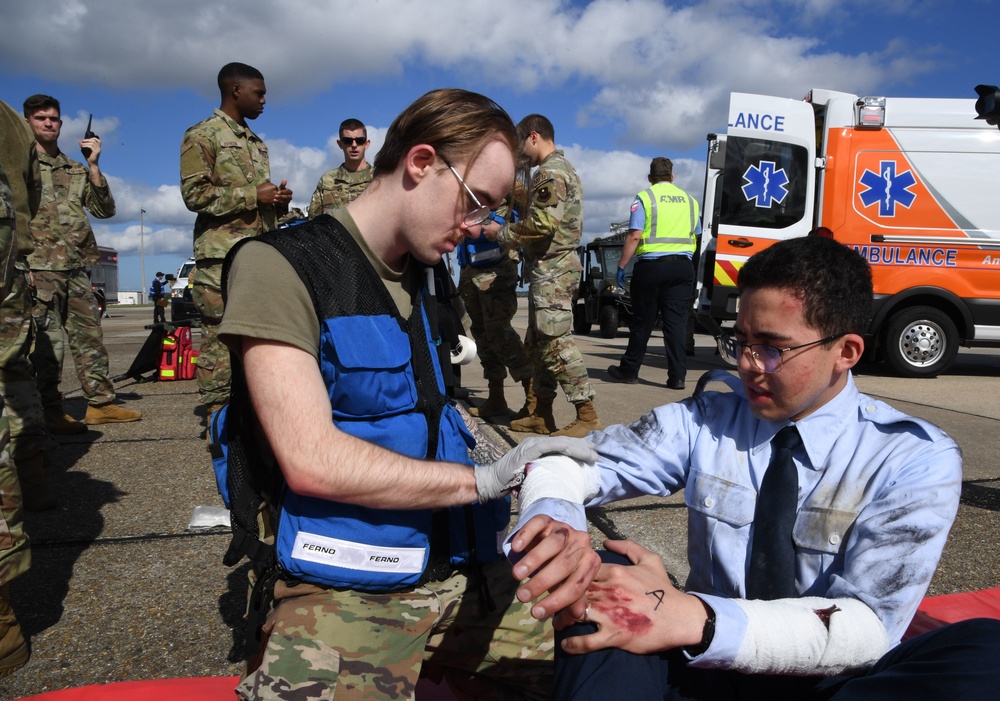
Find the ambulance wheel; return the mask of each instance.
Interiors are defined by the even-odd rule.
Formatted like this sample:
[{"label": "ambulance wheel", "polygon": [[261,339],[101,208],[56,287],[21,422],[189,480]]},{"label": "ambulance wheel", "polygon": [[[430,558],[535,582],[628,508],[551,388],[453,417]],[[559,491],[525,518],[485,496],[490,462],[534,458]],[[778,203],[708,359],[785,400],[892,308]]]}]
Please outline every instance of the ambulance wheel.
[{"label": "ambulance wheel", "polygon": [[575,304],[573,308],[573,330],[576,335],[588,335],[592,329],[592,324],[587,321],[586,316],[585,304]]},{"label": "ambulance wheel", "polygon": [[921,306],[904,309],[893,315],[888,322],[885,340],[885,353],[890,365],[903,377],[933,377],[945,371],[952,364],[958,353],[958,333],[955,323],[942,311],[933,307]]},{"label": "ambulance wheel", "polygon": [[614,338],[617,334],[619,323],[619,315],[617,307],[609,305],[602,308],[599,315],[599,321],[600,335],[604,338]]}]

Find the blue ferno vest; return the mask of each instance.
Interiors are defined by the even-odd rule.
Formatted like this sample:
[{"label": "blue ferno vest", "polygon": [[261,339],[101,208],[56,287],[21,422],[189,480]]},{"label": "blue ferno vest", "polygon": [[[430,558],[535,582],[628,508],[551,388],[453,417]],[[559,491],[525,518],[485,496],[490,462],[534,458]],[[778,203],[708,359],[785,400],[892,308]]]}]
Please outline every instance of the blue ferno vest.
[{"label": "blue ferno vest", "polygon": [[[335,219],[325,214],[297,228],[250,239],[273,245],[292,265],[311,294],[320,324],[319,367],[331,401],[333,423],[344,432],[413,458],[428,458],[471,465],[469,450],[475,443],[454,406],[443,396],[444,383],[422,292],[409,319],[403,319],[373,267],[348,231]],[[247,414],[251,405],[235,396],[246,389],[239,360],[233,357],[233,394],[225,416],[213,415],[213,425],[222,422],[229,441],[226,477],[219,482],[232,492],[239,473],[250,472],[249,481],[257,491],[280,493],[275,554],[280,576],[331,586],[371,591],[389,591],[412,587],[429,578],[428,562],[443,560],[453,566],[494,561],[501,556],[498,545],[509,520],[510,499],[440,510],[380,510],[295,494],[277,475],[263,476],[234,463],[232,444],[235,436],[257,440]],[[236,527],[239,510],[233,499],[234,542],[226,558],[239,560]],[[258,547],[244,541],[242,549],[253,559]],[[259,448],[250,444],[241,449],[248,455]],[[247,524],[251,537],[257,535],[252,524]],[[234,420],[232,407],[244,416]]]}]

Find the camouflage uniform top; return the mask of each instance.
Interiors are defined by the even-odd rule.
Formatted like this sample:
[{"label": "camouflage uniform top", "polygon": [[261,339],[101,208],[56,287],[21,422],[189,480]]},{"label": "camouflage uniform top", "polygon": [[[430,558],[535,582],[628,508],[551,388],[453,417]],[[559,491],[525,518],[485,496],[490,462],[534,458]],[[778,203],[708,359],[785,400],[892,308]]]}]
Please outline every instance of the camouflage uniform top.
[{"label": "camouflage uniform top", "polygon": [[10,290],[15,255],[14,250],[16,239],[14,232],[16,217],[11,187],[2,163],[0,163],[0,293],[6,298]]},{"label": "camouflage uniform top", "polygon": [[96,241],[87,216],[87,211],[99,219],[111,218],[115,213],[115,203],[106,179],[102,173],[100,186],[96,186],[91,182],[88,167],[69,158],[62,151],[54,157],[38,151],[42,188],[41,202],[37,213],[30,223],[30,232],[35,247],[28,259],[31,270],[74,270],[96,263],[99,259]]},{"label": "camouflage uniform top", "polygon": [[198,214],[194,228],[194,257],[199,260],[224,258],[230,249],[238,240],[277,228],[277,217],[274,205],[258,205],[257,186],[270,180],[267,146],[257,135],[217,109],[212,116],[187,129],[183,139],[180,158],[181,194],[188,209]]},{"label": "camouflage uniform top", "polygon": [[[14,221],[16,217],[13,200],[13,194],[11,190],[10,183],[8,179],[2,163],[0,163],[0,219]],[[7,250],[4,247],[0,251]]]},{"label": "camouflage uniform top", "polygon": [[0,166],[7,172],[17,219],[15,230],[20,234],[17,238],[18,255],[23,257],[31,253],[33,246],[29,233],[29,223],[40,202],[41,184],[37,153],[34,136],[22,116],[5,103],[0,100]]},{"label": "camouflage uniform top", "polygon": [[343,208],[363,191],[372,180],[373,176],[373,170],[371,164],[366,164],[365,168],[355,172],[347,170],[344,163],[338,168],[327,171],[319,180],[310,202],[308,213],[310,219],[324,213],[330,214],[334,209]]},{"label": "camouflage uniform top", "polygon": [[520,247],[524,252],[526,277],[529,283],[569,272],[579,273],[581,266],[576,248],[580,245],[583,226],[583,194],[579,176],[560,150],[555,150],[543,160],[532,178],[528,213],[520,222],[503,225],[497,239],[507,249]]}]

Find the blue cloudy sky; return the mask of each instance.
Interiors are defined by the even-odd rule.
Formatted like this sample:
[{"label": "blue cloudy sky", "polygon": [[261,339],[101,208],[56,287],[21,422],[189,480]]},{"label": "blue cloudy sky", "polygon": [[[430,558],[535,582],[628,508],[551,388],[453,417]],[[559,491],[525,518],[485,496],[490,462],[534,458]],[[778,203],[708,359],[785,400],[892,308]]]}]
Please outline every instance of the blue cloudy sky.
[{"label": "blue cloudy sky", "polygon": [[[114,219],[93,222],[99,243],[119,250],[121,289],[145,288],[139,272],[174,271],[191,252],[193,215],[185,209],[178,190],[178,148],[185,128],[207,116],[220,103],[215,78],[220,66],[233,60],[252,64],[264,73],[268,90],[266,112],[251,125],[269,144],[273,180],[287,179],[299,206],[305,206],[320,175],[343,160],[335,142],[338,122],[352,116],[367,123],[375,150],[393,117],[416,97],[435,87],[456,86],[483,92],[501,103],[516,121],[529,112],[545,113],[556,126],[556,140],[579,170],[585,190],[585,239],[606,233],[611,222],[624,220],[634,193],[643,187],[650,157],[664,154],[675,161],[679,184],[700,198],[706,132],[724,131],[730,91],[756,92],[799,98],[815,87],[884,96],[973,97],[976,83],[1000,84],[995,38],[997,12],[995,0],[771,0],[664,2],[657,0],[506,0],[368,0],[360,3],[335,0],[36,0],[0,3],[0,98],[18,109],[26,96],[42,91],[61,100],[65,122],[61,146],[73,158],[90,112],[103,143],[102,165],[119,206]],[[144,209],[142,244],[145,252],[140,266],[140,209]]]}]

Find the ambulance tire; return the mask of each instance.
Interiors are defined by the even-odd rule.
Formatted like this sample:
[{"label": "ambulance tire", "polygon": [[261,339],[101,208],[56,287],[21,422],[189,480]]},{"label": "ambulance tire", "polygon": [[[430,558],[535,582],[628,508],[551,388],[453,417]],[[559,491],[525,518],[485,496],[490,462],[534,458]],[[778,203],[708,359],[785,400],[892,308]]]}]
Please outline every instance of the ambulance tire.
[{"label": "ambulance tire", "polygon": [[933,377],[947,370],[956,358],[959,348],[957,327],[945,312],[933,307],[920,306],[901,310],[891,317],[886,328],[885,341],[885,355],[891,366],[902,376],[917,378]]},{"label": "ambulance tire", "polygon": [[573,330],[576,335],[588,335],[592,329],[592,324],[587,321],[585,304],[575,304],[573,308]]},{"label": "ambulance tire", "polygon": [[607,305],[600,310],[599,316],[599,320],[600,335],[604,338],[614,338],[617,334],[619,323],[619,313],[617,307],[613,305]]}]

